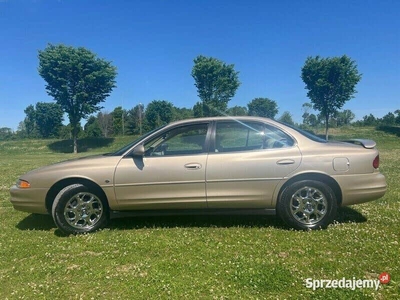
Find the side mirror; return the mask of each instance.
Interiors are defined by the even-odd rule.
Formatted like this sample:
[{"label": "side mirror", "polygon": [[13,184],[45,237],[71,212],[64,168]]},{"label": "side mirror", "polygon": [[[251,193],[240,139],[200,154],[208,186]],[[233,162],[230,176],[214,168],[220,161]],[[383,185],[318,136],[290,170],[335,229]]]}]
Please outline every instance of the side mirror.
[{"label": "side mirror", "polygon": [[144,156],[145,152],[144,146],[145,145],[141,144],[135,147],[131,153],[131,156],[135,157],[140,156],[140,157]]}]

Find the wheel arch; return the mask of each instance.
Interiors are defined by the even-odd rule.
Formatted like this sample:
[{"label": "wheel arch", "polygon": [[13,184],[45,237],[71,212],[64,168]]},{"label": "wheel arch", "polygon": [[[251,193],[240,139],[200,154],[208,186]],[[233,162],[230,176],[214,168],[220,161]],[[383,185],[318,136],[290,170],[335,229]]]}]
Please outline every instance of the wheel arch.
[{"label": "wheel arch", "polygon": [[64,188],[70,185],[77,184],[81,184],[89,188],[94,190],[99,193],[100,197],[101,195],[105,201],[107,206],[108,206],[108,200],[106,195],[102,188],[96,183],[90,179],[78,177],[74,177],[70,178],[66,178],[59,181],[54,184],[53,185],[49,190],[46,195],[45,203],[47,211],[51,214],[53,202],[58,193]]},{"label": "wheel arch", "polygon": [[337,204],[339,207],[342,203],[342,191],[339,185],[336,180],[329,176],[325,174],[319,173],[304,173],[295,176],[291,178],[280,188],[276,204],[278,203],[282,193],[286,188],[295,182],[305,180],[313,180],[322,182],[326,184],[330,187],[331,187],[334,193],[337,200]]}]

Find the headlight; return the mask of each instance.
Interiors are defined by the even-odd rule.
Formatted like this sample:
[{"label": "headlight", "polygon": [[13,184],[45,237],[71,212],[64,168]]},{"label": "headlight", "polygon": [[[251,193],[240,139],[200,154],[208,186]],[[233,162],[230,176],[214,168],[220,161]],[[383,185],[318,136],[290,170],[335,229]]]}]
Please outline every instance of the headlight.
[{"label": "headlight", "polygon": [[16,184],[18,188],[30,188],[30,183],[27,181],[19,179]]}]

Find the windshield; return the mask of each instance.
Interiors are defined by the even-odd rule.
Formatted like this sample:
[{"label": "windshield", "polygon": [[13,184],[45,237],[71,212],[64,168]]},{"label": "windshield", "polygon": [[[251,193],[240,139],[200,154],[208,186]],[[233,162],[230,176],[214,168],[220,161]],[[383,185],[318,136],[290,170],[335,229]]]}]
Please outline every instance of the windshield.
[{"label": "windshield", "polygon": [[156,131],[166,126],[167,125],[162,125],[164,126],[159,127],[148,132],[138,138],[122,148],[113,153],[112,153],[109,155],[116,156],[120,156],[122,155],[136,144],[141,140],[147,138],[145,137],[149,136]]}]

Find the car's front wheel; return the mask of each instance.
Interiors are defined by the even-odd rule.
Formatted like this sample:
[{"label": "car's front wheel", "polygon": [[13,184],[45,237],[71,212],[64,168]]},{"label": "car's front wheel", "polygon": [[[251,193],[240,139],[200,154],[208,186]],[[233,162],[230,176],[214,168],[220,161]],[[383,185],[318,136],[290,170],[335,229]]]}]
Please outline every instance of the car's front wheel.
[{"label": "car's front wheel", "polygon": [[87,187],[81,184],[74,184],[64,188],[59,192],[54,201],[52,207],[52,216],[58,228],[65,233],[71,234],[93,232],[105,226],[108,221],[108,206],[103,196],[96,191],[91,190]]},{"label": "car's front wheel", "polygon": [[294,183],[285,188],[281,195],[277,205],[277,211],[281,218],[290,226],[296,229],[304,230],[309,229],[315,229],[326,228],[333,220],[337,211],[337,200],[334,193],[330,187],[323,182],[312,180],[303,180]]}]

